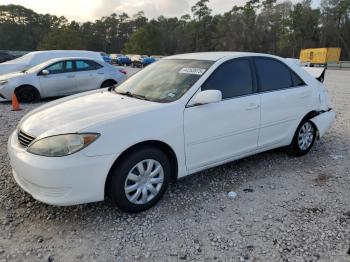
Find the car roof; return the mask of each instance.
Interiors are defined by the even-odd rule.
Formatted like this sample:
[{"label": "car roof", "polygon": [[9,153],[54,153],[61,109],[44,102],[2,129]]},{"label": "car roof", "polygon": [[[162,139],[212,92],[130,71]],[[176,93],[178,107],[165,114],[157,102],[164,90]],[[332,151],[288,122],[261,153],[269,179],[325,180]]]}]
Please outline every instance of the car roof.
[{"label": "car roof", "polygon": [[[68,60],[88,60],[95,61],[95,59],[87,57],[80,57],[76,56],[78,57],[67,57],[55,58],[47,60],[48,61],[52,62]],[[97,61],[100,62],[102,61]]]},{"label": "car roof", "polygon": [[200,60],[217,61],[223,58],[233,58],[249,56],[260,56],[271,57],[281,59],[280,57],[275,56],[267,54],[258,53],[244,52],[198,52],[196,53],[191,53],[175,55],[167,57],[163,59],[183,59]]},{"label": "car roof", "polygon": [[55,53],[100,53],[98,52],[86,50],[44,50],[42,51],[34,51],[27,53],[30,54],[38,54]]}]

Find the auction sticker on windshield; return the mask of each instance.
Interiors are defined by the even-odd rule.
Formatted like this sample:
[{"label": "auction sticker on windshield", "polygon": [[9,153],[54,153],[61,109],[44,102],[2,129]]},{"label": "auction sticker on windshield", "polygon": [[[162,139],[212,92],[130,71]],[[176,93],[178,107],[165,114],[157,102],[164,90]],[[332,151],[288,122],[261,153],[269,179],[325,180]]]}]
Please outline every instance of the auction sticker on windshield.
[{"label": "auction sticker on windshield", "polygon": [[183,68],[178,72],[181,74],[187,74],[202,75],[206,70],[207,69],[195,68]]}]

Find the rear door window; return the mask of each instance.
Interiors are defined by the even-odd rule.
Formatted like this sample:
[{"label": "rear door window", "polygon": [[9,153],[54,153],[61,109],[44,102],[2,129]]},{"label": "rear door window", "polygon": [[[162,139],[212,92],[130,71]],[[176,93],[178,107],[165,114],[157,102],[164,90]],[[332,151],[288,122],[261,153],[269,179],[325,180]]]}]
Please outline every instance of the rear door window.
[{"label": "rear door window", "polygon": [[305,83],[296,73],[292,72],[291,71],[293,81],[293,85],[294,87],[301,86],[305,85]]},{"label": "rear door window", "polygon": [[93,61],[87,60],[77,60],[76,63],[76,70],[79,71],[83,71],[96,70],[102,68],[103,66]]},{"label": "rear door window", "polygon": [[274,59],[264,58],[255,58],[255,63],[259,81],[260,85],[261,92],[273,91],[276,90],[293,87],[293,84],[291,70],[287,66],[280,62]]}]

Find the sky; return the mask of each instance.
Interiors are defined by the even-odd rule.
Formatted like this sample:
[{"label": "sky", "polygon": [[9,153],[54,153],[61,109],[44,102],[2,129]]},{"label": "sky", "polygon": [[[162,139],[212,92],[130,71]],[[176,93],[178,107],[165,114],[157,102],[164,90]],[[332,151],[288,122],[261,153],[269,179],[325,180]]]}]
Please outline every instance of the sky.
[{"label": "sky", "polygon": [[[175,16],[179,17],[184,14],[189,14],[191,7],[199,0],[0,0],[0,5],[11,4],[18,4],[34,10],[35,12],[44,14],[48,13],[53,15],[64,16],[69,20],[75,20],[80,22],[93,21],[102,17],[103,16],[107,16],[113,13],[120,13],[125,12],[131,15],[143,10],[147,18],[156,18],[160,15],[168,16]],[[210,0],[209,5],[214,14],[223,13],[229,11],[233,5],[243,5],[247,0]],[[300,0],[292,0],[292,2],[296,2]]]}]

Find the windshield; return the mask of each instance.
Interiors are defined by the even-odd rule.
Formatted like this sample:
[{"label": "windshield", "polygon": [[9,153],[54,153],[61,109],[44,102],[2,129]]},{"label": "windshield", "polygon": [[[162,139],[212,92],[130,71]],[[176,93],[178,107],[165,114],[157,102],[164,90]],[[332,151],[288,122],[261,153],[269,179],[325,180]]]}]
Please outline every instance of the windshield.
[{"label": "windshield", "polygon": [[142,97],[147,100],[158,102],[170,102],[175,101],[185,94],[197,81],[214,62],[212,61],[190,60],[164,59],[152,64],[130,78],[116,88],[116,92],[121,93],[127,93],[135,96],[136,97]]},{"label": "windshield", "polygon": [[33,73],[37,72],[37,71],[42,69],[49,65],[54,61],[51,60],[44,62],[30,68],[30,69],[24,71],[29,73]]}]

